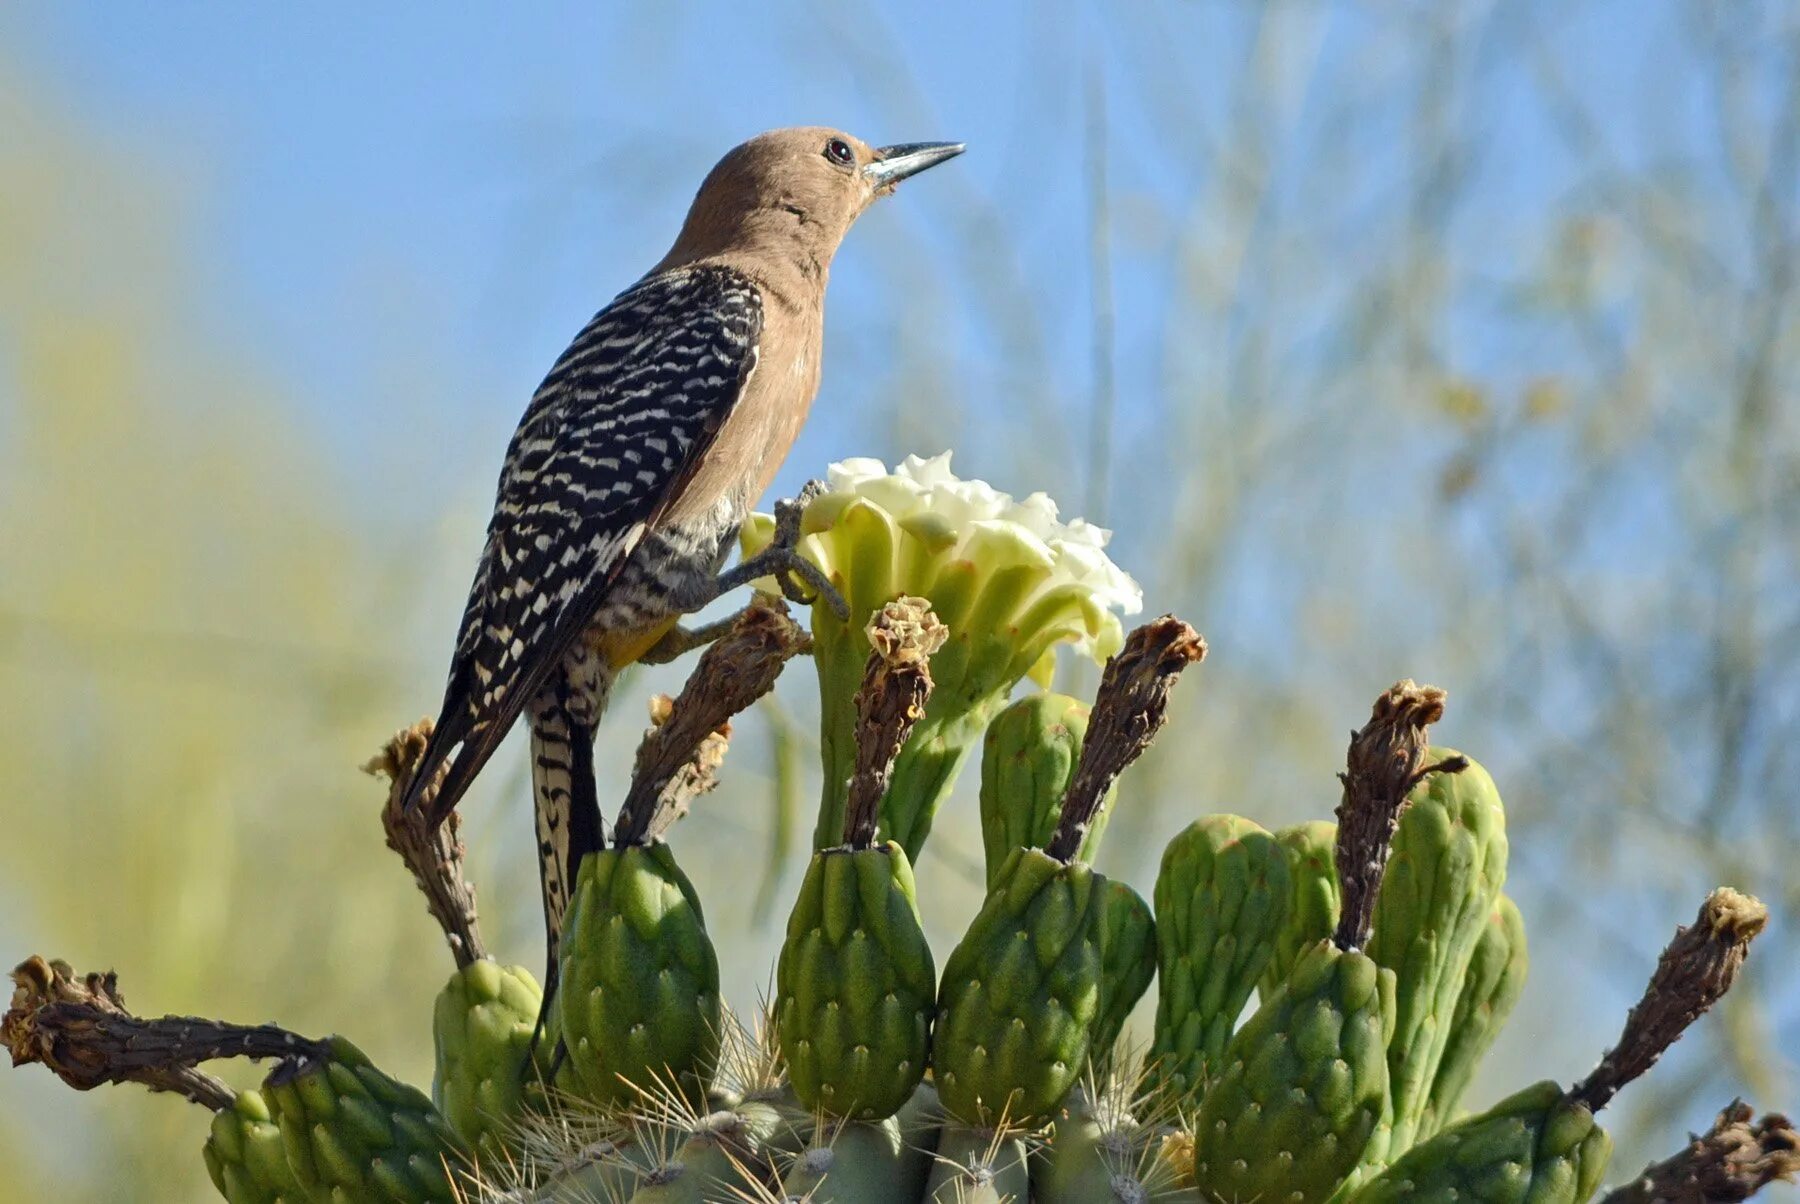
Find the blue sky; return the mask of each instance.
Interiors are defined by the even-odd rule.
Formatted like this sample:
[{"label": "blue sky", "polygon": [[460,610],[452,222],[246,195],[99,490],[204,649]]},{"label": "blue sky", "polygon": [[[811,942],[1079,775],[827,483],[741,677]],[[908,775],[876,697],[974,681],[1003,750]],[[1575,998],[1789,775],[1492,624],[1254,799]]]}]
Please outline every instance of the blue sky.
[{"label": "blue sky", "polygon": [[[582,319],[660,254],[697,179],[727,145],[766,126],[807,122],[836,123],[877,141],[965,138],[972,152],[868,217],[839,262],[822,418],[798,454],[808,464],[885,446],[857,423],[891,366],[883,346],[902,322],[1007,393],[1057,391],[1078,405],[1091,377],[1085,140],[1090,98],[1106,104],[1122,426],[1147,424],[1171,369],[1154,343],[1170,304],[1172,227],[1145,214],[1180,214],[1218,182],[1208,147],[1235,115],[1268,41],[1281,47],[1272,76],[1271,212],[1307,207],[1312,160],[1335,149],[1354,156],[1367,199],[1343,206],[1323,238],[1348,267],[1370,252],[1359,225],[1378,218],[1404,127],[1405,69],[1390,44],[1406,24],[1350,6],[1291,5],[1264,26],[1249,18],[1255,6],[1194,3],[1140,6],[1128,21],[1080,4],[903,5],[520,6],[432,14],[386,6],[23,5],[0,14],[0,36],[39,94],[129,155],[156,166],[187,206],[205,320],[264,369],[355,470],[358,445],[383,445],[396,427],[424,431],[435,452],[422,482],[429,492],[487,478],[533,382]],[[1467,66],[1458,103],[1479,110],[1484,139],[1480,197],[1453,234],[1469,256],[1507,255],[1510,215],[1537,212],[1565,186],[1566,157],[1527,92],[1529,69],[1518,57]],[[1577,89],[1598,104],[1654,64],[1666,21],[1613,22],[1622,6],[1605,3],[1543,29],[1581,69]],[[936,282],[945,265],[960,265],[1033,316],[1033,331],[996,327],[966,281]],[[1369,93],[1368,121],[1353,131],[1321,128],[1318,113],[1344,93]],[[1461,351],[1476,362],[1509,354],[1470,332]],[[1643,132],[1621,122],[1616,145],[1634,155]]]}]

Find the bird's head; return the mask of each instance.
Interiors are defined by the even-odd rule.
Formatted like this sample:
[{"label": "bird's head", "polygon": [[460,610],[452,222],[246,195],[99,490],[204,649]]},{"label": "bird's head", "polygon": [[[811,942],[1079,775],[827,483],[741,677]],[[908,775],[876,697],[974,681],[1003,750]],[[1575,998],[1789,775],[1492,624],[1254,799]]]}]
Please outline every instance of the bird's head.
[{"label": "bird's head", "polygon": [[850,225],[878,196],[888,195],[901,180],[962,153],[962,143],[914,143],[874,148],[849,134],[826,127],[794,127],[761,134],[727,152],[702,183],[667,264],[726,254],[793,256],[807,270],[823,272]]}]

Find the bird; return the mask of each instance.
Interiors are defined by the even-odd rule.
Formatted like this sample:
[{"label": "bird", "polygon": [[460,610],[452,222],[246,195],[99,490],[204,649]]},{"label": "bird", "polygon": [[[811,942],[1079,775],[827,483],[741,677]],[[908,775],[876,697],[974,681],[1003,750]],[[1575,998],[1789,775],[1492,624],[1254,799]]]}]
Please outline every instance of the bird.
[{"label": "bird", "polygon": [[823,597],[840,610],[844,604],[817,569],[794,552],[798,509],[784,506],[777,540],[763,552],[721,572],[742,521],[771,483],[809,413],[820,382],[824,297],[834,254],[858,215],[905,179],[962,153],[962,143],[922,142],[875,147],[837,129],[801,126],[762,133],[731,149],[706,175],[667,254],[584,325],[538,386],[505,452],[492,513],[457,636],[442,707],[402,805],[433,831],[446,820],[521,714],[528,719],[538,857],[547,937],[546,1010],[554,993],[560,935],[581,859],[605,842],[593,765],[593,738],[616,675],[633,662],[670,660],[725,625],[689,632],[678,621],[731,589],[774,573],[790,597]]}]

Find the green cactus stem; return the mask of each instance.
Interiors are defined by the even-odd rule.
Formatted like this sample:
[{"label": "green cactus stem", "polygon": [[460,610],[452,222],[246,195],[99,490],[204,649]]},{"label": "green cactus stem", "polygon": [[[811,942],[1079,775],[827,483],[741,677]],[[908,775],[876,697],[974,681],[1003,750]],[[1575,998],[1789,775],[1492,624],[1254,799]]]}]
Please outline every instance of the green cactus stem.
[{"label": "green cactus stem", "polygon": [[811,1204],[917,1204],[930,1175],[932,1159],[915,1148],[897,1115],[872,1122],[850,1122],[822,1127],[819,1138],[795,1158],[780,1181],[783,1194],[789,1198],[804,1199]]},{"label": "green cactus stem", "polygon": [[1147,746],[1165,719],[1168,694],[1180,672],[1203,657],[1206,646],[1190,626],[1167,616],[1133,632],[1105,672],[1081,760],[1065,798],[1058,826],[1045,848],[1019,848],[1008,857],[964,937],[945,962],[932,1055],[936,1083],[946,1111],[967,1126],[1013,1125],[1030,1128],[1049,1120],[1087,1066],[1092,1028],[1100,1003],[1099,902],[1106,895],[1105,880],[1076,859],[1111,783]]},{"label": "green cactus stem", "polygon": [[1474,951],[1458,997],[1447,1040],[1416,1136],[1418,1141],[1431,1137],[1453,1118],[1463,1094],[1523,992],[1528,966],[1527,942],[1522,917],[1512,900],[1503,893],[1495,903]]},{"label": "green cactus stem", "polygon": [[1272,955],[1259,983],[1259,996],[1265,1000],[1284,982],[1304,948],[1330,937],[1336,928],[1341,910],[1341,896],[1335,869],[1336,824],[1321,820],[1304,822],[1277,830],[1272,835],[1286,856],[1291,893],[1286,918],[1273,943]]},{"label": "green cactus stem", "polygon": [[[1089,721],[1088,707],[1070,696],[1045,692],[1019,699],[1001,710],[987,729],[983,742],[979,804],[988,887],[992,886],[999,869],[1013,850],[1020,847],[1042,847],[1049,841],[1059,821],[1062,802],[1078,762]],[[1091,862],[1111,807],[1103,804],[1079,858]]]},{"label": "green cactus stem", "polygon": [[1569,1099],[1555,1082],[1540,1082],[1501,1101],[1486,1112],[1457,1123],[1407,1153],[1354,1195],[1355,1204],[1382,1204],[1389,1201],[1470,1200],[1485,1204],[1570,1204],[1590,1198],[1598,1186],[1610,1155],[1611,1140],[1586,1107]]},{"label": "green cactus stem", "polygon": [[1455,1011],[1469,966],[1503,885],[1507,858],[1504,811],[1492,779],[1481,766],[1449,749],[1433,749],[1426,755],[1434,762],[1464,761],[1461,772],[1432,775],[1415,788],[1401,818],[1376,905],[1369,955],[1396,975],[1396,1026],[1388,1057],[1396,1151],[1410,1147],[1419,1132],[1439,1066],[1452,1033]]},{"label": "green cactus stem", "polygon": [[467,1158],[453,1131],[424,1094],[383,1074],[350,1041],[334,1036],[325,1056],[297,1059],[277,1067],[264,1082],[262,1092],[279,1127],[288,1164],[310,1197],[354,1204],[405,1201],[409,1204],[457,1204],[452,1174]]},{"label": "green cactus stem", "polygon": [[498,1157],[508,1148],[533,1077],[528,1067],[543,992],[527,969],[482,959],[456,970],[437,997],[432,1015],[436,1070],[433,1082],[433,1101],[463,1142],[480,1157]]},{"label": "green cactus stem", "polygon": [[973,1127],[946,1122],[923,1199],[929,1204],[1022,1204],[1030,1198],[1029,1144],[1017,1129]]},{"label": "green cactus stem", "polygon": [[630,1107],[645,1093],[671,1088],[696,1101],[703,1100],[717,1065],[721,1028],[718,965],[696,892],[667,844],[628,845],[591,852],[580,868],[563,945],[562,982],[557,1004],[561,1035],[582,1096],[600,1107]]},{"label": "green cactus stem", "polygon": [[1554,1082],[1541,1082],[1511,1096],[1488,1111],[1460,1120],[1408,1151],[1356,1193],[1355,1204],[1388,1204],[1393,1201],[1474,1200],[1496,1204],[1579,1204],[1594,1195],[1612,1149],[1610,1139],[1594,1118],[1622,1087],[1649,1069],[1667,1047],[1730,988],[1747,955],[1749,943],[1766,923],[1767,911],[1755,899],[1722,887],[1704,901],[1694,924],[1679,930],[1659,960],[1643,998],[1628,1016],[1621,1038],[1589,1076],[1567,1092]]},{"label": "green cactus stem", "polygon": [[1234,1026],[1259,978],[1266,970],[1287,917],[1291,893],[1287,857],[1271,835],[1251,821],[1227,814],[1200,818],[1173,839],[1164,852],[1154,890],[1159,983],[1153,1054],[1163,1088],[1174,1099],[1198,1099],[1218,1071]]},{"label": "green cactus stem", "polygon": [[[693,1132],[665,1159],[656,1161],[645,1170],[629,1199],[632,1204],[710,1204],[731,1199],[734,1186],[746,1182],[739,1147],[730,1132],[715,1131],[703,1124]],[[727,1119],[725,1123],[728,1129],[733,1122]]]},{"label": "green cactus stem", "polygon": [[581,1095],[601,1108],[628,1107],[647,1093],[676,1091],[696,1107],[704,1103],[717,1065],[722,1033],[717,956],[705,927],[699,897],[661,837],[706,775],[694,773],[695,760],[731,718],[766,693],[805,640],[778,600],[761,597],[738,617],[730,633],[709,648],[661,723],[647,734],[637,752],[632,780],[618,814],[611,847],[594,850],[581,860],[561,942],[560,985],[551,1007]]},{"label": "green cactus stem", "polygon": [[1285,984],[1266,1001],[1226,1046],[1221,1077],[1202,1096],[1195,1133],[1195,1173],[1202,1192],[1217,1200],[1279,1199],[1296,1204],[1322,1204],[1354,1176],[1384,1160],[1390,1115],[1387,1049],[1395,1018],[1394,975],[1363,952],[1390,842],[1407,795],[1424,776],[1445,767],[1427,764],[1426,727],[1442,716],[1444,692],[1405,680],[1378,697],[1368,723],[1352,737],[1339,814],[1336,865],[1343,886],[1342,915],[1332,938],[1303,949]]},{"label": "green cactus stem", "polygon": [[778,965],[775,1020],[795,1094],[805,1107],[831,1117],[876,1121],[892,1115],[909,1099],[925,1071],[936,989],[934,962],[920,922],[910,861],[896,842],[874,842],[881,807],[894,757],[927,703],[932,684],[927,662],[946,632],[922,601],[904,598],[881,607],[870,622],[869,637],[873,649],[857,699],[860,723],[859,760],[851,783],[842,844],[814,854],[790,918]]},{"label": "green cactus stem", "polygon": [[202,1153],[210,1176],[220,1195],[232,1204],[301,1204],[310,1199],[289,1166],[279,1127],[260,1091],[251,1090],[240,1093],[229,1106],[215,1113]]},{"label": "green cactus stem", "polygon": [[1084,1083],[1073,1091],[1049,1138],[1033,1151],[1031,1166],[1032,1200],[1039,1204],[1143,1204],[1177,1195],[1176,1170],[1162,1154],[1164,1127],[1141,1120],[1130,1111],[1136,1076]]},{"label": "green cactus stem", "polygon": [[1108,1071],[1126,1021],[1156,975],[1157,959],[1156,925],[1149,905],[1132,888],[1123,882],[1108,880],[1102,884],[1096,933],[1100,956],[1100,1001],[1090,1033],[1090,1055],[1100,1076]]}]

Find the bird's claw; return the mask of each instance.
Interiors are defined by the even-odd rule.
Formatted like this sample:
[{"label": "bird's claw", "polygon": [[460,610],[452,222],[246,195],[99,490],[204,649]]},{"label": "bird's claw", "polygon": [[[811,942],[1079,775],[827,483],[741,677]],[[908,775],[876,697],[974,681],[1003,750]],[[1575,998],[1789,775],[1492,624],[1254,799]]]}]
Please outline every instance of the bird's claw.
[{"label": "bird's claw", "polygon": [[841,621],[847,621],[850,613],[848,605],[825,573],[797,551],[807,505],[826,488],[822,482],[813,479],[794,498],[780,501],[775,504],[775,527],[770,544],[760,552],[719,576],[705,602],[725,591],[767,576],[774,578],[784,597],[798,605],[810,605],[822,600]]},{"label": "bird's claw", "polygon": [[826,486],[822,480],[815,478],[808,481],[794,498],[779,500],[775,506],[775,531],[771,545],[790,549],[796,546],[800,537],[805,513],[812,501],[825,492]]},{"label": "bird's claw", "polygon": [[771,543],[757,559],[767,563],[785,598],[798,605],[810,605],[816,600],[823,599],[840,621],[849,619],[848,605],[823,571],[796,551],[805,514],[810,503],[827,490],[824,482],[816,478],[808,481],[794,498],[781,500],[775,506],[775,529]]},{"label": "bird's claw", "polygon": [[770,570],[785,597],[796,605],[809,605],[822,599],[840,621],[847,621],[850,614],[847,603],[822,570],[790,547],[771,545],[758,559],[766,558]]}]

